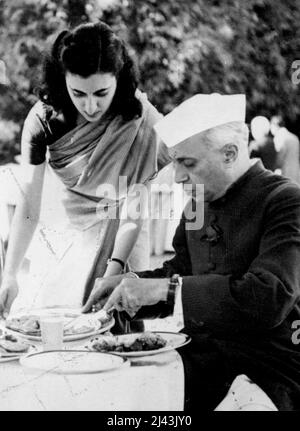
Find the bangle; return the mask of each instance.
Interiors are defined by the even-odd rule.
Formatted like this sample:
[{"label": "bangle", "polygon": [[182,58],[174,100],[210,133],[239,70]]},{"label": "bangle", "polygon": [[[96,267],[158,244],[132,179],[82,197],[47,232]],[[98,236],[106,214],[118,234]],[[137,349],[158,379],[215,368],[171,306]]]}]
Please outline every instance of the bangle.
[{"label": "bangle", "polygon": [[114,261],[120,264],[123,270],[125,267],[125,263],[121,260],[117,258],[111,258],[107,260],[107,264],[108,264],[113,261]]}]

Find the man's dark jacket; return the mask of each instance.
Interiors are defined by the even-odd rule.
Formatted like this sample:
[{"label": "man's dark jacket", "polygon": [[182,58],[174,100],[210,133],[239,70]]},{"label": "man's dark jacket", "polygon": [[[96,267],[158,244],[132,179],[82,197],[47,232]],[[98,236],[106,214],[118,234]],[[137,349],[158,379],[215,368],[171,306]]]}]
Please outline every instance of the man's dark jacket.
[{"label": "man's dark jacket", "polygon": [[[225,395],[228,386],[237,374],[246,374],[267,392],[279,409],[300,409],[300,339],[296,329],[300,327],[300,188],[282,176],[276,175],[265,169],[258,161],[235,183],[231,186],[223,197],[205,205],[204,224],[200,230],[186,230],[187,223],[192,222],[183,216],[175,235],[173,243],[176,254],[174,258],[164,263],[163,268],[138,274],[142,277],[161,278],[177,273],[183,276],[182,297],[185,331],[192,336],[192,344],[181,352],[186,370],[187,400],[192,399],[190,408],[206,404],[211,408]],[[162,303],[152,307],[144,307],[138,316],[164,316],[168,314],[168,306]]]}]

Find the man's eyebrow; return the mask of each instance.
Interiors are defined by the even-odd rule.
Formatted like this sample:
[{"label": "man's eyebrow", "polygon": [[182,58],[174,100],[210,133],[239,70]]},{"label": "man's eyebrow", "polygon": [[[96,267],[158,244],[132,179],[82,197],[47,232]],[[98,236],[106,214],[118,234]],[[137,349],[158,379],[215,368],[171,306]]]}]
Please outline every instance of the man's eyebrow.
[{"label": "man's eyebrow", "polygon": [[173,157],[172,156],[172,160],[181,163],[184,161],[188,160],[195,161],[195,158],[191,157],[192,156],[180,157],[175,157],[177,156]]}]

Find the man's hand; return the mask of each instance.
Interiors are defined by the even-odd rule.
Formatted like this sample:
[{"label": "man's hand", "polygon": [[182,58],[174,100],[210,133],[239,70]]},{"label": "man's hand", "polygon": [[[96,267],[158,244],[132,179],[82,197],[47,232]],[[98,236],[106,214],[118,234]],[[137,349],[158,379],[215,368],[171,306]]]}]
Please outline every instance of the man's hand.
[{"label": "man's hand", "polygon": [[127,275],[125,274],[118,275],[102,278],[96,278],[93,289],[85,305],[83,306],[82,311],[84,313],[89,312],[94,304],[98,304],[103,306],[114,289],[122,280]]},{"label": "man's hand", "polygon": [[8,315],[13,302],[17,296],[19,291],[19,287],[17,281],[15,277],[6,277],[8,278],[4,278],[1,288],[0,293],[0,317],[5,318],[7,318]]},{"label": "man's hand", "polygon": [[154,305],[161,301],[166,301],[168,292],[168,279],[147,279],[123,278],[119,285],[114,289],[103,308],[108,311],[113,308],[119,311],[126,311],[131,316],[135,315],[141,307],[146,306]]}]

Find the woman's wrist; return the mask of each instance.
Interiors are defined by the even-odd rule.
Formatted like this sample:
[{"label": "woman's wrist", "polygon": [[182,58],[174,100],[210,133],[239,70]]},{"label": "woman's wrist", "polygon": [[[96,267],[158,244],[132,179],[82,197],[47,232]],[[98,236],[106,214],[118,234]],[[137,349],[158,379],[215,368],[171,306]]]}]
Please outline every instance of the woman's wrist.
[{"label": "woman's wrist", "polygon": [[123,270],[121,266],[118,262],[113,261],[109,261],[111,262],[108,262],[107,267],[105,272],[104,277],[109,276],[122,274],[123,272]]},{"label": "woman's wrist", "polygon": [[108,265],[112,263],[114,263],[118,264],[121,268],[123,271],[125,267],[125,262],[122,260],[121,259],[112,257],[113,258],[108,259],[107,263]]}]

